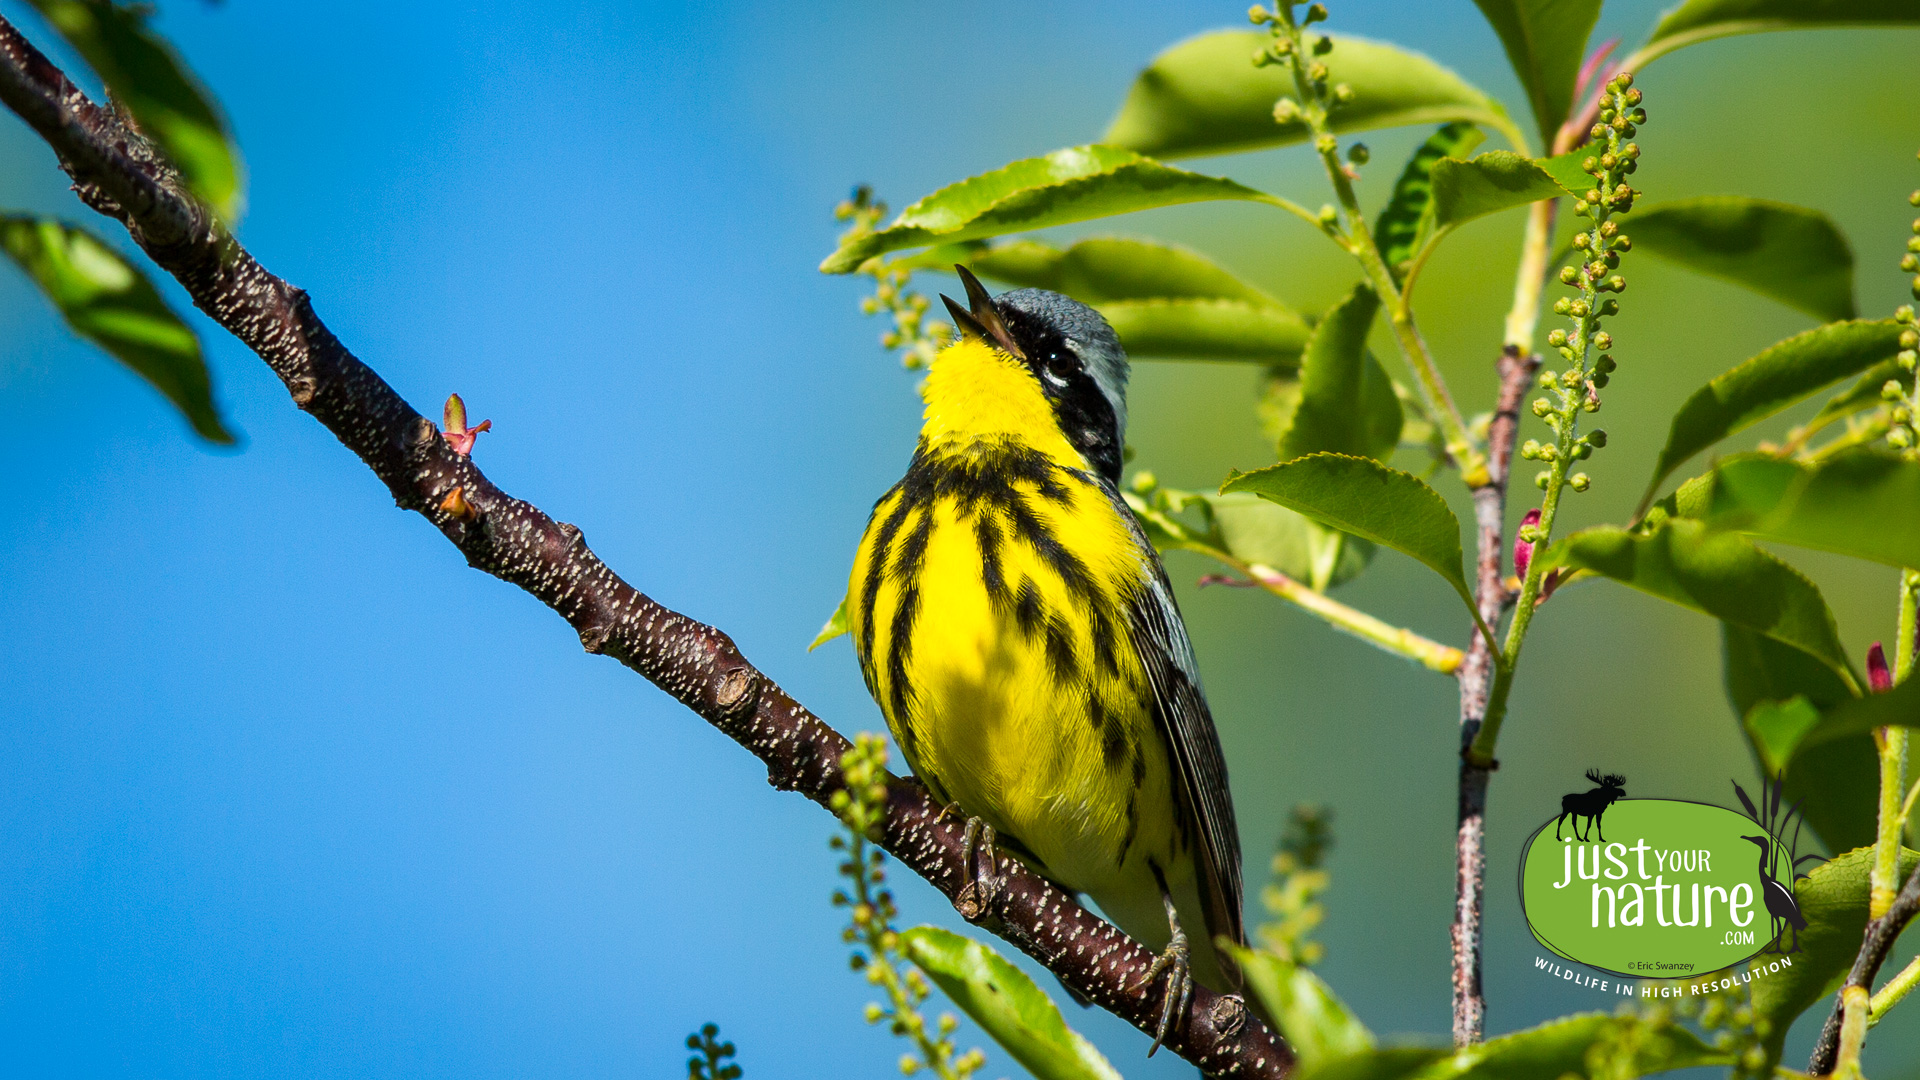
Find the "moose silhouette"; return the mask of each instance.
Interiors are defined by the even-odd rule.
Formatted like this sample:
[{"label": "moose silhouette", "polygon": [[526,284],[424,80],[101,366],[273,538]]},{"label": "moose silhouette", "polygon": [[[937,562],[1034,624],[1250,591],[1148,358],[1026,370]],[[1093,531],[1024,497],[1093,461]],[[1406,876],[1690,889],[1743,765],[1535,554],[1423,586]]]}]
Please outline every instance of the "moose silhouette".
[{"label": "moose silhouette", "polygon": [[1589,822],[1589,833],[1598,833],[1599,841],[1605,843],[1601,820],[1608,807],[1625,795],[1625,777],[1617,774],[1601,775],[1597,769],[1590,769],[1585,774],[1586,778],[1597,786],[1587,792],[1566,794],[1562,800],[1562,814],[1555,820],[1556,840],[1560,839],[1560,824],[1572,816],[1575,838],[1583,842],[1590,838],[1579,831],[1582,818]]}]

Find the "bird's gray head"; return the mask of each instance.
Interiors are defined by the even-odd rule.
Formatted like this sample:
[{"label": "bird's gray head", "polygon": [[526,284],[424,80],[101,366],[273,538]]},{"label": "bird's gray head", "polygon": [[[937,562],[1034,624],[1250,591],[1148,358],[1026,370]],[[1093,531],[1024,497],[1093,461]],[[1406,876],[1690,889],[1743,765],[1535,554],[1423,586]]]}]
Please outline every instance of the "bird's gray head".
[{"label": "bird's gray head", "polygon": [[1093,308],[1060,294],[1033,288],[1016,289],[991,300],[975,277],[963,267],[956,267],[972,301],[968,310],[943,297],[962,332],[984,338],[1023,361],[1041,385],[1063,434],[1100,475],[1117,485],[1120,478],[1127,415],[1126,388],[1130,370],[1129,360],[1110,324]]}]

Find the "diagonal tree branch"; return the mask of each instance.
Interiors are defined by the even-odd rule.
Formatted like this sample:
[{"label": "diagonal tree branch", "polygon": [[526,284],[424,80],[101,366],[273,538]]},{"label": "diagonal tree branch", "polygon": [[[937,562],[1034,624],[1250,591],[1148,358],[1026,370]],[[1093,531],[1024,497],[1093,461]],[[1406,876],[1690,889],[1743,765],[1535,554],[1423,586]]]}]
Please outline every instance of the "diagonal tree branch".
[{"label": "diagonal tree branch", "polygon": [[[664,608],[625,582],[588,549],[579,530],[498,489],[374,371],[352,355],[316,316],[306,294],[266,271],[187,196],[170,168],[113,112],[91,102],[5,19],[0,17],[0,99],[53,147],[83,202],[121,223],[156,263],[183,284],[195,305],[257,353],[286,384],[296,405],[322,423],[385,483],[400,507],[422,514],[464,553],[471,565],[526,590],[569,622],[588,651],[611,656],[647,678],[763,760],[775,788],[800,792],[823,806],[842,785],[840,759],[850,744],[750,664],[720,630]],[[1158,993],[1140,986],[1154,958],[1151,952],[1081,906],[1073,896],[1013,860],[1003,858],[997,869],[1006,879],[991,910],[962,910],[1053,971],[1073,990],[1147,1032],[1158,1018]],[[1292,1069],[1292,1051],[1239,1000],[1197,988],[1184,1021],[1165,1045],[1212,1075],[1284,1079]],[[953,900],[971,880],[962,870],[961,828],[910,778],[892,781],[882,846]]]},{"label": "diagonal tree branch", "polygon": [[1809,1061],[1808,1072],[1810,1076],[1824,1076],[1834,1071],[1840,1043],[1847,991],[1858,988],[1870,992],[1873,981],[1900,934],[1920,912],[1920,866],[1916,866],[1884,916],[1867,922],[1862,945],[1825,1022]]}]

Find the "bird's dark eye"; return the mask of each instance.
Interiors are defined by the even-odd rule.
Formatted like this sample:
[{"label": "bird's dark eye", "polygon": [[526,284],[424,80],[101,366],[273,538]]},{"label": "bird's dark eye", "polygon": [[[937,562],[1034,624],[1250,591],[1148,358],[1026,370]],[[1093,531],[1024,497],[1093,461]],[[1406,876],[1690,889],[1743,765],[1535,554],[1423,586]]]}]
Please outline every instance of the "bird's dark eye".
[{"label": "bird's dark eye", "polygon": [[1043,361],[1046,372],[1057,380],[1064,381],[1070,377],[1073,372],[1073,365],[1069,357],[1059,352],[1049,352]]}]

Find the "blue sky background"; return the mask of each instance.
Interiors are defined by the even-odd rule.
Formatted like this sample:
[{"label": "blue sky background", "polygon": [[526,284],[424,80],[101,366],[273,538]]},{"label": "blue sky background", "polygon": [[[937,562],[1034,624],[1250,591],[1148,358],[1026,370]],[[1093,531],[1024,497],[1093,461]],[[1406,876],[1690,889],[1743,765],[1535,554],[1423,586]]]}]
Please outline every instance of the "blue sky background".
[{"label": "blue sky background", "polygon": [[[627,1077],[679,1075],[686,1032],[711,1019],[738,1042],[749,1076],[888,1075],[901,1047],[858,1019],[870,989],[845,969],[824,813],[768,786],[752,757],[614,663],[584,655],[564,624],[518,591],[477,573],[307,417],[257,359],[196,313],[239,452],[205,449],[146,386],[67,334],[20,277],[0,271],[0,804],[0,1057],[15,1074],[54,1077]],[[868,507],[903,468],[918,421],[912,376],[879,351],[855,282],[813,272],[838,230],[828,211],[859,180],[899,204],[967,174],[1100,135],[1137,67],[1172,40],[1242,19],[1234,3],[789,5],[173,3],[159,22],[228,108],[252,178],[242,239],[265,265],[303,289],[339,336],[425,412],[456,390],[494,426],[477,455],[501,486],[582,527],[594,550],[661,602],[727,629],[756,662],[844,732],[881,727],[844,644],[803,652],[836,600]],[[1435,1037],[1444,1032],[1455,708],[1451,683],[1379,655],[1265,596],[1188,588],[1205,565],[1172,560],[1228,751],[1254,886],[1290,803],[1323,800],[1339,814],[1325,975],[1378,1031]],[[1494,785],[1488,978],[1492,1031],[1612,1002],[1543,982],[1510,889],[1521,841],[1591,764],[1628,772],[1635,794],[1717,799],[1752,771],[1718,687],[1718,642],[1706,621],[1613,589],[1570,592],[1541,619]],[[1920,137],[1907,71],[1920,34],[1836,32],[1714,43],[1668,59],[1648,75],[1645,186],[1660,196],[1735,190],[1818,205],[1843,221],[1860,251],[1863,311],[1892,308]],[[1614,328],[1627,357],[1606,417],[1615,437],[1580,522],[1624,514],[1679,395],[1806,320],[1735,290],[1649,265]],[[1272,459],[1252,420],[1247,367],[1141,363],[1131,443],[1167,481],[1196,488]],[[1466,230],[1428,271],[1422,316],[1468,409],[1485,408],[1519,222],[1511,215]],[[1145,232],[1194,243],[1310,310],[1344,293],[1355,274],[1297,223],[1241,206],[1177,208],[1086,231]],[[1494,38],[1467,2],[1335,4],[1339,27],[1417,46],[1511,103],[1522,101]],[[1445,589],[1389,554],[1343,597],[1453,641],[1464,629]],[[69,195],[49,153],[11,116],[0,118],[0,203],[98,223]],[[1797,553],[1828,591],[1855,648],[1889,631],[1891,574]],[[1325,198],[1305,155],[1285,151],[1201,164],[1318,203]],[[1068,1010],[1131,1077],[1191,1074],[1115,1020]],[[1920,1076],[1917,1024],[1877,1030],[1867,1063],[1875,1076]],[[958,923],[931,888],[902,882],[903,920]],[[1416,135],[1373,136],[1375,200]],[[1602,31],[1637,38],[1657,5],[1611,4]],[[50,46],[23,3],[0,10]],[[990,1047],[990,1076],[1018,1071]]]}]

